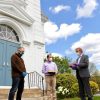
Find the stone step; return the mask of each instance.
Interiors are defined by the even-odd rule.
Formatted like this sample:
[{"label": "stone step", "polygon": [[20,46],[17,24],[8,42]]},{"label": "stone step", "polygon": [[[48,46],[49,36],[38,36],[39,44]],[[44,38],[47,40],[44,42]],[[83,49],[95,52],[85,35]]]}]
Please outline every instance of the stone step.
[{"label": "stone step", "polygon": [[23,97],[29,97],[30,98],[35,97],[39,97],[43,96],[43,91],[39,89],[25,89],[23,93]]},{"label": "stone step", "polygon": [[[43,96],[43,91],[39,89],[25,89],[23,93],[23,98],[30,98],[39,97]],[[3,99],[4,99],[8,98],[9,90],[10,89],[0,89],[0,100]]]},{"label": "stone step", "polygon": [[[22,98],[22,100],[51,100],[53,99],[48,99],[48,97],[46,96],[42,97],[38,97],[30,98]],[[0,99],[1,100],[8,100],[6,99]]]}]

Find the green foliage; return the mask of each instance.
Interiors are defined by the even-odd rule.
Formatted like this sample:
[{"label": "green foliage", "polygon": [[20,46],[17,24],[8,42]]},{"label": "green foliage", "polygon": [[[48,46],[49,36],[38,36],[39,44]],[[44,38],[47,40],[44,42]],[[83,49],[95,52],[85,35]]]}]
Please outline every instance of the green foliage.
[{"label": "green foliage", "polygon": [[99,92],[100,90],[100,76],[92,76],[90,80],[96,82],[97,83],[99,87]]},{"label": "green foliage", "polygon": [[90,81],[90,85],[92,93],[95,94],[96,94],[99,89],[98,84],[92,81]]},{"label": "green foliage", "polygon": [[68,89],[70,89],[72,85],[73,84],[77,82],[77,81],[74,75],[73,75],[69,73],[66,73],[62,74],[58,74],[57,77],[57,87],[62,86]]},{"label": "green foliage", "polygon": [[[80,98],[79,98],[75,97],[77,98],[72,98],[60,99],[56,99],[59,100],[80,100]],[[100,96],[95,96],[94,95],[93,100],[100,100]]]},{"label": "green foliage", "polygon": [[[64,73],[62,74],[58,74],[57,76],[57,90],[58,94],[56,94],[60,97],[74,97],[78,96],[79,92],[79,88],[76,77],[69,73]],[[94,94],[99,90],[98,84],[92,81],[90,81],[90,84],[93,95]],[[68,91],[67,95],[66,93],[63,92],[64,91],[65,87]],[[58,88],[61,87],[62,87],[62,90],[60,93]],[[62,91],[63,93],[64,94],[66,95],[63,95],[62,96]]]},{"label": "green foliage", "polygon": [[[79,92],[79,88],[78,83],[74,83],[71,88],[70,95],[70,97],[74,97],[78,96]],[[99,88],[97,83],[96,83],[92,81],[90,81],[90,85],[92,93],[92,94],[96,94]]]},{"label": "green foliage", "polygon": [[[79,92],[79,88],[78,83],[76,83],[72,85],[70,93],[71,95],[71,97],[75,97],[78,96]],[[98,89],[99,89],[98,84],[92,81],[90,81],[90,85],[92,93],[93,94],[97,93]]]},{"label": "green foliage", "polygon": [[68,62],[69,64],[70,60],[70,59],[66,57],[61,58],[59,57],[53,57],[53,61],[57,64],[59,73],[63,73],[68,72],[66,73],[71,73],[71,70],[70,70]]},{"label": "green foliage", "polygon": [[67,97],[69,94],[69,90],[68,89],[61,86],[60,85],[57,89],[57,96],[59,99],[63,99]]},{"label": "green foliage", "polygon": [[75,97],[79,95],[79,88],[78,83],[74,83],[71,88],[70,95],[71,97]]},{"label": "green foliage", "polygon": [[73,84],[77,82],[76,78],[74,78],[76,77],[69,73],[65,73],[63,74],[58,74],[57,77],[57,90],[59,86],[64,87],[62,88],[67,88],[69,91],[68,95],[65,96],[67,97],[71,97],[72,96],[71,92],[71,88]]}]

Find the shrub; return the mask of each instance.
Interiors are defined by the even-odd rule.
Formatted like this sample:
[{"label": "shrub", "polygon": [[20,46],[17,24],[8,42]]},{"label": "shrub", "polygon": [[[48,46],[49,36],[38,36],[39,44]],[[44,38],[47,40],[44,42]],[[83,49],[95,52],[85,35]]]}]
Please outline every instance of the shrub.
[{"label": "shrub", "polygon": [[[74,83],[76,84],[73,84],[71,88],[70,95],[72,97],[78,96],[79,92],[79,88],[78,83]],[[97,93],[97,92],[99,89],[98,84],[92,81],[88,82],[90,83],[90,85],[92,93],[93,94]]]},{"label": "shrub", "polygon": [[75,97],[79,95],[79,88],[78,83],[74,83],[71,88],[70,95],[71,97]]},{"label": "shrub", "polygon": [[60,85],[57,89],[57,96],[59,99],[63,99],[67,97],[69,93],[69,90],[68,89],[61,86]]},{"label": "shrub", "polygon": [[98,84],[99,88],[100,91],[100,76],[92,76],[90,80],[96,82]]},{"label": "shrub", "polygon": [[57,77],[57,90],[59,86],[64,87],[62,88],[67,88],[69,91],[68,95],[66,95],[66,97],[70,97],[71,95],[70,91],[71,93],[71,88],[73,84],[77,82],[76,78],[74,77],[76,76],[72,76],[74,75],[67,73],[63,73],[65,74],[58,74]]},{"label": "shrub", "polygon": [[[67,73],[63,73],[65,74],[58,74],[57,77],[57,88],[56,86],[57,90],[57,96],[60,97],[74,97],[78,96],[79,92],[79,87],[77,82],[76,77],[71,74]],[[91,90],[94,95],[99,89],[98,84],[96,82],[90,81]],[[66,92],[65,89],[66,90],[68,90],[67,94]],[[60,88],[61,91],[59,91]]]},{"label": "shrub", "polygon": [[65,74],[58,74],[57,77],[57,87],[62,86],[65,88],[70,89],[73,84],[77,82],[76,78],[74,77],[76,76],[72,76],[74,75],[67,73],[63,73]]},{"label": "shrub", "polygon": [[90,84],[91,90],[93,94],[97,93],[97,92],[99,89],[98,84],[92,81],[90,81]]}]

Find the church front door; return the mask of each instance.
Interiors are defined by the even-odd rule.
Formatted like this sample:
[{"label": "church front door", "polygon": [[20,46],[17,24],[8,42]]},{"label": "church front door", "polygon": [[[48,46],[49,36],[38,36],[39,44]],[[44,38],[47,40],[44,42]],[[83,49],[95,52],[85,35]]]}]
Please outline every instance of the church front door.
[{"label": "church front door", "polygon": [[[16,52],[17,48],[21,45],[17,42],[12,41],[14,40],[10,41],[10,38],[8,41],[7,37],[11,38],[10,37],[10,33],[9,36],[7,32],[10,32],[9,28],[6,27],[8,26],[4,26],[3,24],[3,29],[0,28],[1,29],[0,32],[0,86],[10,86],[12,82],[11,77],[11,57],[14,52]],[[5,30],[6,30],[6,34],[5,35],[4,27],[6,28]]]}]

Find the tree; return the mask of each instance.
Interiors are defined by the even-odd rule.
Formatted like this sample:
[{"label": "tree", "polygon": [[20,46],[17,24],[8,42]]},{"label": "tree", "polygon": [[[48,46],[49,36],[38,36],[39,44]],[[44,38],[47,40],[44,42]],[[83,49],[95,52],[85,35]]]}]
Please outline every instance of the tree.
[{"label": "tree", "polygon": [[63,58],[56,56],[58,57],[53,57],[53,61],[57,64],[58,68],[58,72],[61,73],[66,73],[64,72],[71,73],[71,69],[69,68],[69,64],[68,64],[70,61],[70,59],[66,57],[61,57]]},{"label": "tree", "polygon": [[91,75],[95,74],[96,70],[96,66],[93,62],[89,62],[89,69],[90,75]]}]

